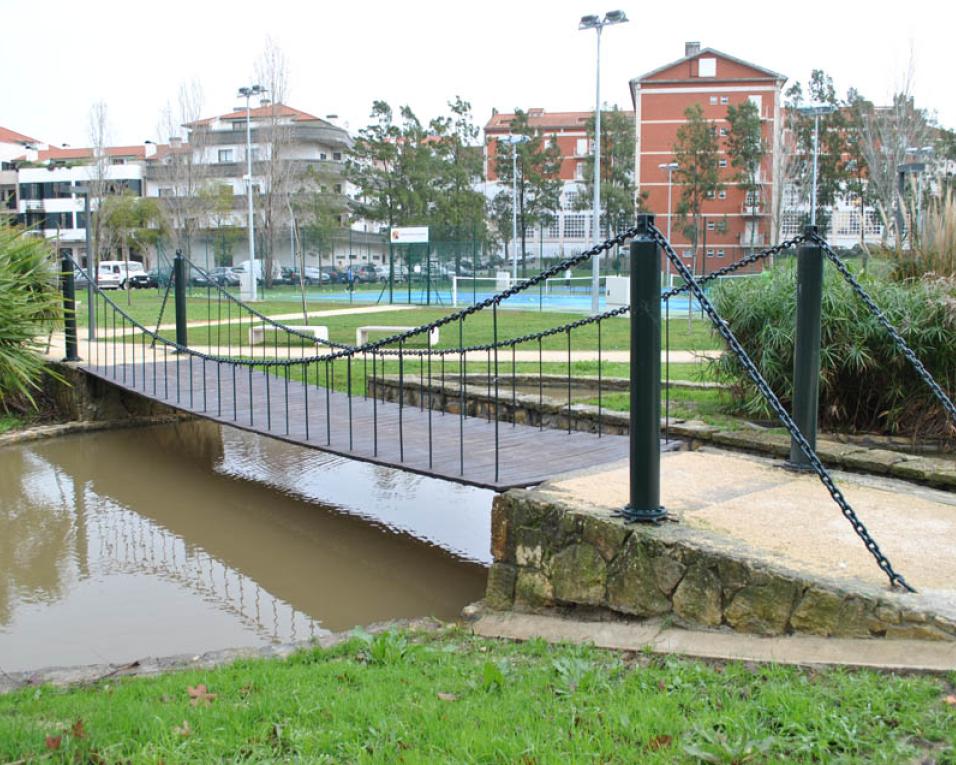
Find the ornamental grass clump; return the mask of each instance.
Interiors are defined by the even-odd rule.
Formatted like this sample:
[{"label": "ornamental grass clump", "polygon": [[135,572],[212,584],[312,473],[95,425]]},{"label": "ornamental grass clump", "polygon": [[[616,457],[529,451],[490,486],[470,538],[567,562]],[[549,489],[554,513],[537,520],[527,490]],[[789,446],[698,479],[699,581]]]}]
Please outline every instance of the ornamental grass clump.
[{"label": "ornamental grass clump", "polygon": [[22,228],[0,225],[0,411],[9,412],[24,411],[36,407],[35,394],[39,391],[42,378],[48,371],[40,352],[45,347],[47,334],[59,321],[61,308],[56,269],[49,244],[42,238],[27,234]]},{"label": "ornamental grass clump", "polygon": [[[835,270],[825,265],[822,317],[820,401],[820,425],[832,430],[908,435],[914,438],[956,440],[956,431],[946,413],[883,328]],[[726,280],[713,290],[715,305],[785,406],[791,408],[796,299],[795,259],[788,258],[757,278]],[[860,275],[864,287],[950,398],[956,391],[956,279],[928,275],[900,283]],[[732,384],[731,409],[754,419],[772,419],[772,412],[731,353],[713,362],[716,379]]]}]

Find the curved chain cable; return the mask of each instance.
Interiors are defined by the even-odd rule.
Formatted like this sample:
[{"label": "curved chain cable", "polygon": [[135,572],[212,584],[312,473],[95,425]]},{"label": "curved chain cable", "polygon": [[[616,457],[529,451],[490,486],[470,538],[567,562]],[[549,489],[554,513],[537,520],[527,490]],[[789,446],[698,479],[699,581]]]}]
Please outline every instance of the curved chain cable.
[{"label": "curved chain cable", "polygon": [[832,249],[826,241],[815,235],[813,238],[856,294],[886,331],[922,380],[926,384],[945,410],[955,425],[956,423],[956,406],[926,368],[898,331],[849,270],[846,264]]},{"label": "curved chain cable", "polygon": [[650,227],[651,234],[664,251],[709,317],[715,328],[727,343],[759,391],[764,397],[807,459],[820,480],[875,560],[880,568],[889,578],[891,585],[898,586],[909,592],[916,592],[894,568],[848,502],[817,455],[728,326],[718,313],[665,237],[655,225]]},{"label": "curved chain cable", "polygon": [[[697,279],[697,284],[702,286],[714,280],[728,275],[746,266],[783,252],[805,242],[806,238],[803,234],[788,240],[786,240],[768,249],[753,253]],[[686,283],[662,294],[662,300],[667,300],[688,290],[690,286]]]}]

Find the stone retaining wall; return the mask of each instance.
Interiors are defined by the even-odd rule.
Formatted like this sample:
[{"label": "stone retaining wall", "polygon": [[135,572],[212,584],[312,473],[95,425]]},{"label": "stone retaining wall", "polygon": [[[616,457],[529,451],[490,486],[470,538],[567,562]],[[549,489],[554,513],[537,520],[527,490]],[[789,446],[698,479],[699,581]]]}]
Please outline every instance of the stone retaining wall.
[{"label": "stone retaining wall", "polygon": [[513,490],[495,498],[492,514],[492,552],[494,560],[488,578],[486,605],[497,610],[545,611],[564,608],[638,618],[663,617],[685,627],[724,628],[767,636],[798,633],[821,636],[956,640],[956,622],[915,608],[899,594],[862,583],[858,586],[816,578],[750,557],[744,549],[729,549],[704,532],[668,522],[659,526],[633,525],[586,508],[578,508],[523,490]]}]

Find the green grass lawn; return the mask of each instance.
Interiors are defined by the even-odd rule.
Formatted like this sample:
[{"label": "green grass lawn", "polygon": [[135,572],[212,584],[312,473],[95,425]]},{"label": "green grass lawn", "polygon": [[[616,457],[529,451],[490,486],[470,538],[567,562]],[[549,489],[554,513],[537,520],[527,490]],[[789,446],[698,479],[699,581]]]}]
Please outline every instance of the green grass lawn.
[{"label": "green grass lawn", "polygon": [[0,761],[70,763],[310,762],[347,763],[830,763],[956,763],[956,708],[952,684],[956,677],[898,676],[862,671],[811,671],[785,667],[718,664],[640,654],[619,654],[587,647],[551,646],[537,639],[523,644],[477,639],[454,627],[437,634],[388,633],[358,637],[330,650],[305,650],[285,660],[248,660],[210,671],[184,671],[153,678],[113,679],[70,690],[35,686],[0,697]]}]

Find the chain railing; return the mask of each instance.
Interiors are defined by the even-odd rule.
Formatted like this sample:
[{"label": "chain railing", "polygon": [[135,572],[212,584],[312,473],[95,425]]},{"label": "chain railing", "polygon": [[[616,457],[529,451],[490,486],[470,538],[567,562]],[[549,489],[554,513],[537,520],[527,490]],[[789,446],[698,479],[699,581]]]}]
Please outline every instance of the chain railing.
[{"label": "chain railing", "polygon": [[811,446],[727,324],[719,315],[711,302],[661,231],[653,226],[652,235],[696,298],[718,333],[724,340],[763,397],[785,427],[840,510],[888,578],[891,584],[910,592],[916,592],[893,567],[841,491]]}]

